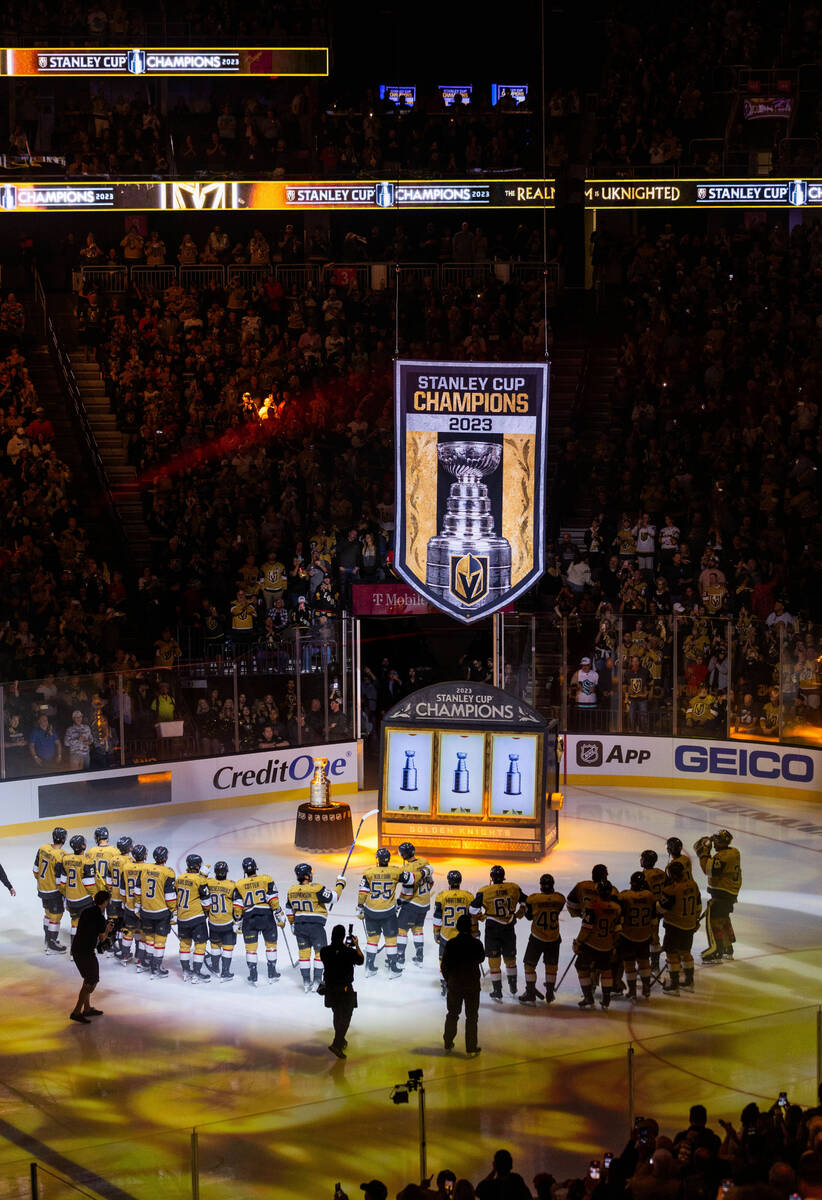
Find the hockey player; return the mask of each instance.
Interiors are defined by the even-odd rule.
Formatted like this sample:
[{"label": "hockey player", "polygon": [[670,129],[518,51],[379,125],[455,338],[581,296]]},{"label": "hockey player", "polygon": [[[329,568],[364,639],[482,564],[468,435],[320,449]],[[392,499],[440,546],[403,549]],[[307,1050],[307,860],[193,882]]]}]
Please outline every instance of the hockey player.
[{"label": "hockey player", "polygon": [[[327,945],[326,924],[328,914],[334,902],[338,900],[346,884],[344,876],[337,876],[334,892],[313,881],[313,868],[307,863],[300,863],[295,868],[297,883],[289,888],[285,907],[287,919],[293,928],[298,946],[301,976],[305,993],[316,990],[323,980],[323,967],[320,955],[321,949]],[[311,972],[313,951],[313,981]]]},{"label": "hockey player", "polygon": [[678,837],[669,837],[666,843],[666,847],[669,857],[669,864],[676,861],[681,863],[684,869],[686,879],[693,879],[691,857],[683,852],[683,843]]},{"label": "hockey player", "polygon": [[670,981],[662,986],[667,995],[679,995],[680,983],[680,966],[684,971],[682,984],[683,990],[694,991],[694,963],[692,952],[693,937],[701,918],[701,898],[698,886],[693,880],[686,880],[683,864],[677,862],[669,865],[669,880],[663,888],[658,904],[664,925],[664,944]]},{"label": "hockey player", "polygon": [[[435,940],[438,945],[439,958],[441,961],[443,952],[447,944],[457,933],[456,924],[459,917],[464,914],[468,914],[474,894],[462,889],[462,875],[457,869],[447,873],[448,888],[437,894],[434,901],[433,926]],[[442,995],[445,996],[447,988],[444,978],[440,980]],[[473,935],[477,937],[477,922],[473,921]]]},{"label": "hockey player", "polygon": [[116,957],[120,957],[122,953],[122,940],[124,888],[123,872],[127,864],[131,861],[132,839],[125,835],[118,839],[116,846],[116,854],[109,859],[110,883],[108,889],[112,897],[108,906],[108,911],[111,918],[115,920],[115,946],[114,953]]},{"label": "hockey player", "polygon": [[89,852],[94,863],[98,889],[112,890],[111,867],[111,861],[119,855],[116,847],[109,844],[109,830],[107,826],[100,826],[94,829],[95,848]]},{"label": "hockey player", "polygon": [[132,845],[131,856],[123,865],[121,879],[121,893],[123,901],[123,928],[121,938],[121,948],[120,965],[126,966],[132,957],[132,945],[136,942],[134,946],[134,956],[136,960],[147,964],[148,960],[140,938],[142,874],[148,849],[142,843]]},{"label": "hockey player", "polygon": [[[193,853],[186,856],[186,870],[175,879],[177,927],[179,939],[179,952],[184,981],[193,984],[210,981],[210,974],[202,972],[208,938],[208,918],[211,908],[211,895],[206,876],[202,871],[203,859],[199,854]],[[169,972],[162,968],[162,958],[158,958],[156,951],[152,964],[152,973],[162,977]]]},{"label": "hockey player", "polygon": [[427,860],[416,855],[415,846],[409,842],[404,842],[398,847],[405,869],[412,877],[410,890],[402,889],[398,911],[398,948],[397,963],[402,967],[405,962],[405,955],[409,929],[413,937],[415,948],[414,965],[423,966],[424,954],[423,926],[430,906],[433,883],[433,871]]},{"label": "hockey player", "polygon": [[618,946],[618,954],[624,968],[628,991],[628,999],[637,1001],[637,972],[641,980],[642,998],[649,999],[651,990],[650,944],[652,935],[658,928],[658,920],[656,912],[656,898],[647,886],[645,871],[635,871],[631,876],[629,889],[620,892],[617,898],[622,909],[622,925]]},{"label": "hockey player", "polygon": [[158,963],[161,968],[166,943],[177,908],[177,895],[175,885],[175,872],[167,865],[168,849],[162,845],[156,847],[153,852],[154,863],[145,866],[142,871],[141,890],[141,928],[145,946],[145,959],[138,957],[137,972],[149,970],[152,975],[156,975]]},{"label": "hockey player", "polygon": [[367,939],[365,976],[376,975],[376,956],[378,952],[380,936],[384,939],[389,976],[394,979],[402,975],[402,968],[397,965],[397,939],[398,929],[397,906],[398,894],[404,886],[410,895],[411,875],[401,867],[390,863],[391,854],[387,848],[379,848],[376,853],[376,866],[365,869],[359,886],[357,915],[364,920]]},{"label": "hockey player", "polygon": [[517,883],[505,880],[505,869],[496,864],[490,871],[490,884],[478,891],[473,900],[469,912],[474,919],[486,919],[484,946],[487,955],[492,986],[491,999],[501,1003],[503,999],[500,960],[504,958],[510,993],[516,996],[517,988],[516,927],[515,923],[521,907],[527,898]]},{"label": "hockey player", "polygon": [[565,905],[565,896],[556,891],[553,875],[543,874],[540,878],[540,891],[530,895],[525,899],[524,916],[531,921],[531,929],[524,957],[524,968],[526,984],[525,991],[519,998],[521,1004],[535,1005],[538,995],[536,986],[538,963],[543,959],[545,966],[545,1001],[550,1004],[554,1000],[558,958],[561,941],[559,929],[559,915]]},{"label": "hockey player", "polygon": [[733,944],[735,937],[731,917],[741,886],[742,876],[739,850],[731,846],[732,834],[724,828],[710,837],[701,838],[693,845],[703,871],[707,877],[709,897],[706,922],[709,945],[702,955],[702,963],[715,964],[723,959],[734,959]]},{"label": "hockey player", "polygon": [[280,906],[277,888],[272,876],[259,872],[255,859],[247,856],[242,862],[243,878],[237,882],[233,899],[234,918],[242,920],[242,930],[249,974],[247,983],[255,988],[259,983],[257,963],[258,939],[262,935],[264,941],[267,967],[266,981],[271,984],[281,977],[277,969],[277,927],[285,928],[285,917]]},{"label": "hockey player", "polygon": [[[643,851],[640,856],[640,865],[643,871],[647,888],[653,893],[656,904],[658,903],[662,888],[666,880],[666,872],[657,867],[658,855],[654,850],[649,849]],[[651,953],[650,959],[652,972],[657,972],[659,968],[661,948],[659,938],[659,920],[655,917],[652,928],[650,949]]]},{"label": "hockey player", "polygon": [[46,953],[54,952],[65,953],[66,946],[58,942],[60,923],[65,906],[64,898],[58,883],[58,869],[65,852],[64,848],[67,835],[66,829],[56,826],[52,833],[52,841],[40,847],[35,856],[33,869],[39,898],[43,907],[43,923]]},{"label": "hockey player", "polygon": [[597,884],[596,894],[590,899],[584,915],[582,925],[573,947],[577,957],[576,968],[584,999],[578,1003],[580,1008],[594,1007],[594,987],[591,976],[593,971],[599,971],[601,983],[601,1008],[609,1008],[613,978],[613,955],[621,925],[622,909],[616,898],[615,889],[606,879]]},{"label": "hockey player", "polygon": [[93,897],[97,889],[93,863],[87,852],[86,839],[81,835],[74,835],[69,842],[71,853],[64,854],[57,867],[58,886],[63,894],[71,919],[71,940],[73,941],[80,912],[93,904]]},{"label": "hockey player", "polygon": [[233,910],[233,898],[237,886],[234,880],[228,878],[228,865],[224,860],[214,863],[213,874],[207,881],[211,899],[211,906],[209,914],[209,938],[211,946],[211,956],[206,958],[206,966],[215,974],[220,974],[220,979],[226,981],[235,978],[231,969],[231,960],[236,942],[236,935]]}]

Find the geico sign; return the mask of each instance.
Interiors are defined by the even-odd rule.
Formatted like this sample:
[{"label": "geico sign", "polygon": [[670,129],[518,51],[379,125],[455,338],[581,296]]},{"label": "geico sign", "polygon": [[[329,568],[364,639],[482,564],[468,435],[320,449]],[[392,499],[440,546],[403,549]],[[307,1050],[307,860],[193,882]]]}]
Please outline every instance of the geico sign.
[{"label": "geico sign", "polygon": [[747,749],[693,744],[686,744],[675,747],[674,762],[677,771],[692,773],[707,773],[740,777],[748,777],[771,780],[781,778],[789,782],[808,783],[814,779],[814,759],[808,755],[797,753],[783,753],[767,748]]},{"label": "geico sign", "polygon": [[[309,754],[303,754],[291,759],[270,758],[264,766],[257,769],[250,768],[245,770],[228,765],[224,766],[217,770],[213,777],[213,786],[220,790],[227,790],[243,787],[261,786],[291,781],[296,782],[304,782],[314,771],[314,758]],[[328,768],[329,776],[340,776],[345,770],[345,758],[341,757],[330,761]]]}]

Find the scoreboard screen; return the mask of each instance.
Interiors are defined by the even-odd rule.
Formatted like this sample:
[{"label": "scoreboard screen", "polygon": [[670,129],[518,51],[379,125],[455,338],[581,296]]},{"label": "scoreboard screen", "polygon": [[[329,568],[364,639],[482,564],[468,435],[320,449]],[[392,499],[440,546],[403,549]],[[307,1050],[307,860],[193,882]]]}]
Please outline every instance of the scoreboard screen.
[{"label": "scoreboard screen", "polygon": [[406,85],[408,86],[397,85],[381,84],[379,87],[379,95],[381,100],[387,99],[398,106],[402,100],[405,107],[409,108],[413,108],[416,102],[416,97],[417,89],[415,85]]},{"label": "scoreboard screen", "polygon": [[454,104],[456,95],[460,96],[462,104],[470,104],[472,93],[472,85],[439,85],[439,90],[443,99],[445,106],[449,107]]}]

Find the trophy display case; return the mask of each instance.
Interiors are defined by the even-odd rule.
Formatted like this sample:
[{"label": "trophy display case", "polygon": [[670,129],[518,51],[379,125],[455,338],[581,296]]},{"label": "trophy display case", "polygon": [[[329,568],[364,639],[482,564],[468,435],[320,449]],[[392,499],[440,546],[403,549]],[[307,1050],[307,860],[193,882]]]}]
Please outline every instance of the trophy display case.
[{"label": "trophy display case", "polygon": [[430,686],[404,698],[386,714],[383,724],[380,771],[379,844],[393,849],[406,840],[428,853],[462,853],[498,857],[538,859],[558,841],[558,811],[563,801],[557,787],[558,771],[556,722],[549,722],[528,705],[486,684],[456,682]]}]

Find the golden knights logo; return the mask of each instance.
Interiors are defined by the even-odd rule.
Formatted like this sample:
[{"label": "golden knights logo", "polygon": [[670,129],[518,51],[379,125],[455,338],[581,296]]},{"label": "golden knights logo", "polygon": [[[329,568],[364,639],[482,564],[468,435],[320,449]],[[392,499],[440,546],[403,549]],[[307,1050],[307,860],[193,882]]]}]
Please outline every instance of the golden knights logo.
[{"label": "golden knights logo", "polygon": [[545,510],[545,470],[549,364],[397,361],[395,385],[396,483],[396,543],[394,565],[399,575],[434,605],[467,623],[497,611],[528,589],[542,575]]},{"label": "golden knights logo", "polygon": [[468,554],[461,556],[451,555],[450,576],[450,591],[467,605],[473,605],[484,599],[488,592],[488,557]]}]

